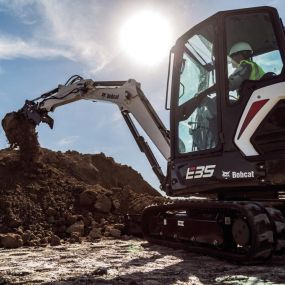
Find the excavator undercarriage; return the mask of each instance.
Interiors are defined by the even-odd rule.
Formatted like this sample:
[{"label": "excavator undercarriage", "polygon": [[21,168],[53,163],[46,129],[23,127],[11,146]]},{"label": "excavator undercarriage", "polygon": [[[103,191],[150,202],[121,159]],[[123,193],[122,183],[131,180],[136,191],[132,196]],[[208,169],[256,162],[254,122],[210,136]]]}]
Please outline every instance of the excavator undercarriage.
[{"label": "excavator undercarriage", "polygon": [[144,235],[149,241],[167,246],[184,249],[226,259],[244,264],[248,263],[253,264],[264,262],[270,259],[273,254],[278,255],[284,254],[285,246],[285,219],[282,213],[278,208],[281,204],[278,205],[254,202],[250,202],[208,201],[202,200],[200,201],[183,201],[161,206],[151,206],[144,211],[142,218],[142,230]]}]

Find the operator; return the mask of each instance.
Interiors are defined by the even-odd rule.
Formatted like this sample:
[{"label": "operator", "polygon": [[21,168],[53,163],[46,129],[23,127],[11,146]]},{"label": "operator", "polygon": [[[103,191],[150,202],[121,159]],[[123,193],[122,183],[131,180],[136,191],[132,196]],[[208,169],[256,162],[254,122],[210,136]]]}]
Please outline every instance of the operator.
[{"label": "operator", "polygon": [[230,50],[229,55],[232,62],[232,66],[237,69],[229,77],[229,90],[232,91],[239,89],[244,80],[259,80],[265,73],[261,67],[256,63],[252,59],[253,50],[251,46],[246,42],[238,42],[233,45]]}]

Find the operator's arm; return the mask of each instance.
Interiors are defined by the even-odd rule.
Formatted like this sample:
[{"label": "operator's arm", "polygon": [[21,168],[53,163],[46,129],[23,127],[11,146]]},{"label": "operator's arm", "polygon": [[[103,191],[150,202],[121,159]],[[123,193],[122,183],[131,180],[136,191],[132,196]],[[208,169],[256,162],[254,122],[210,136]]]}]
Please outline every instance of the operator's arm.
[{"label": "operator's arm", "polygon": [[241,85],[244,81],[249,79],[251,71],[251,65],[246,63],[242,63],[234,72],[234,73],[230,75],[229,80],[229,90],[232,91],[239,89]]}]

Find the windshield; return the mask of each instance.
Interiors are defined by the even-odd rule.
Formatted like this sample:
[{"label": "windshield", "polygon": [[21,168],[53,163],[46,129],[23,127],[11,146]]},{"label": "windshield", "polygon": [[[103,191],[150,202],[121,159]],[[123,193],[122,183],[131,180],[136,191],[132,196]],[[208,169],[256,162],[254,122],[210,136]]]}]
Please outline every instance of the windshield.
[{"label": "windshield", "polygon": [[177,102],[179,112],[177,113],[178,125],[178,138],[179,143],[178,148],[179,153],[188,153],[200,151],[217,147],[218,142],[217,129],[217,115],[215,83],[215,76],[214,37],[214,30],[211,24],[202,28],[199,33],[194,34],[185,44],[182,58],[178,103]]},{"label": "windshield", "polygon": [[197,94],[207,89],[213,85],[215,76],[214,71],[213,43],[209,41],[202,35],[195,35],[189,39],[185,45],[185,51],[183,55],[183,59],[181,69],[180,81],[179,96],[179,100],[178,104],[179,106],[183,104],[192,98]]}]

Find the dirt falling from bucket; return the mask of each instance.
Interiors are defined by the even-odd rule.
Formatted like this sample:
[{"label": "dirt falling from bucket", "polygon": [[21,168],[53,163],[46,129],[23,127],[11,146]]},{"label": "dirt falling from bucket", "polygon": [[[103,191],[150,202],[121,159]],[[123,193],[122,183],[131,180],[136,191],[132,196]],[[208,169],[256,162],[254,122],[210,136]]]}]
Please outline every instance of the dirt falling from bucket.
[{"label": "dirt falling from bucket", "polygon": [[26,119],[24,115],[18,112],[14,112],[6,114],[2,121],[2,125],[11,148],[19,147],[20,153],[20,158],[23,164],[27,165],[31,165],[36,162],[40,161],[41,152],[36,130],[35,131],[36,126],[31,120]]}]

